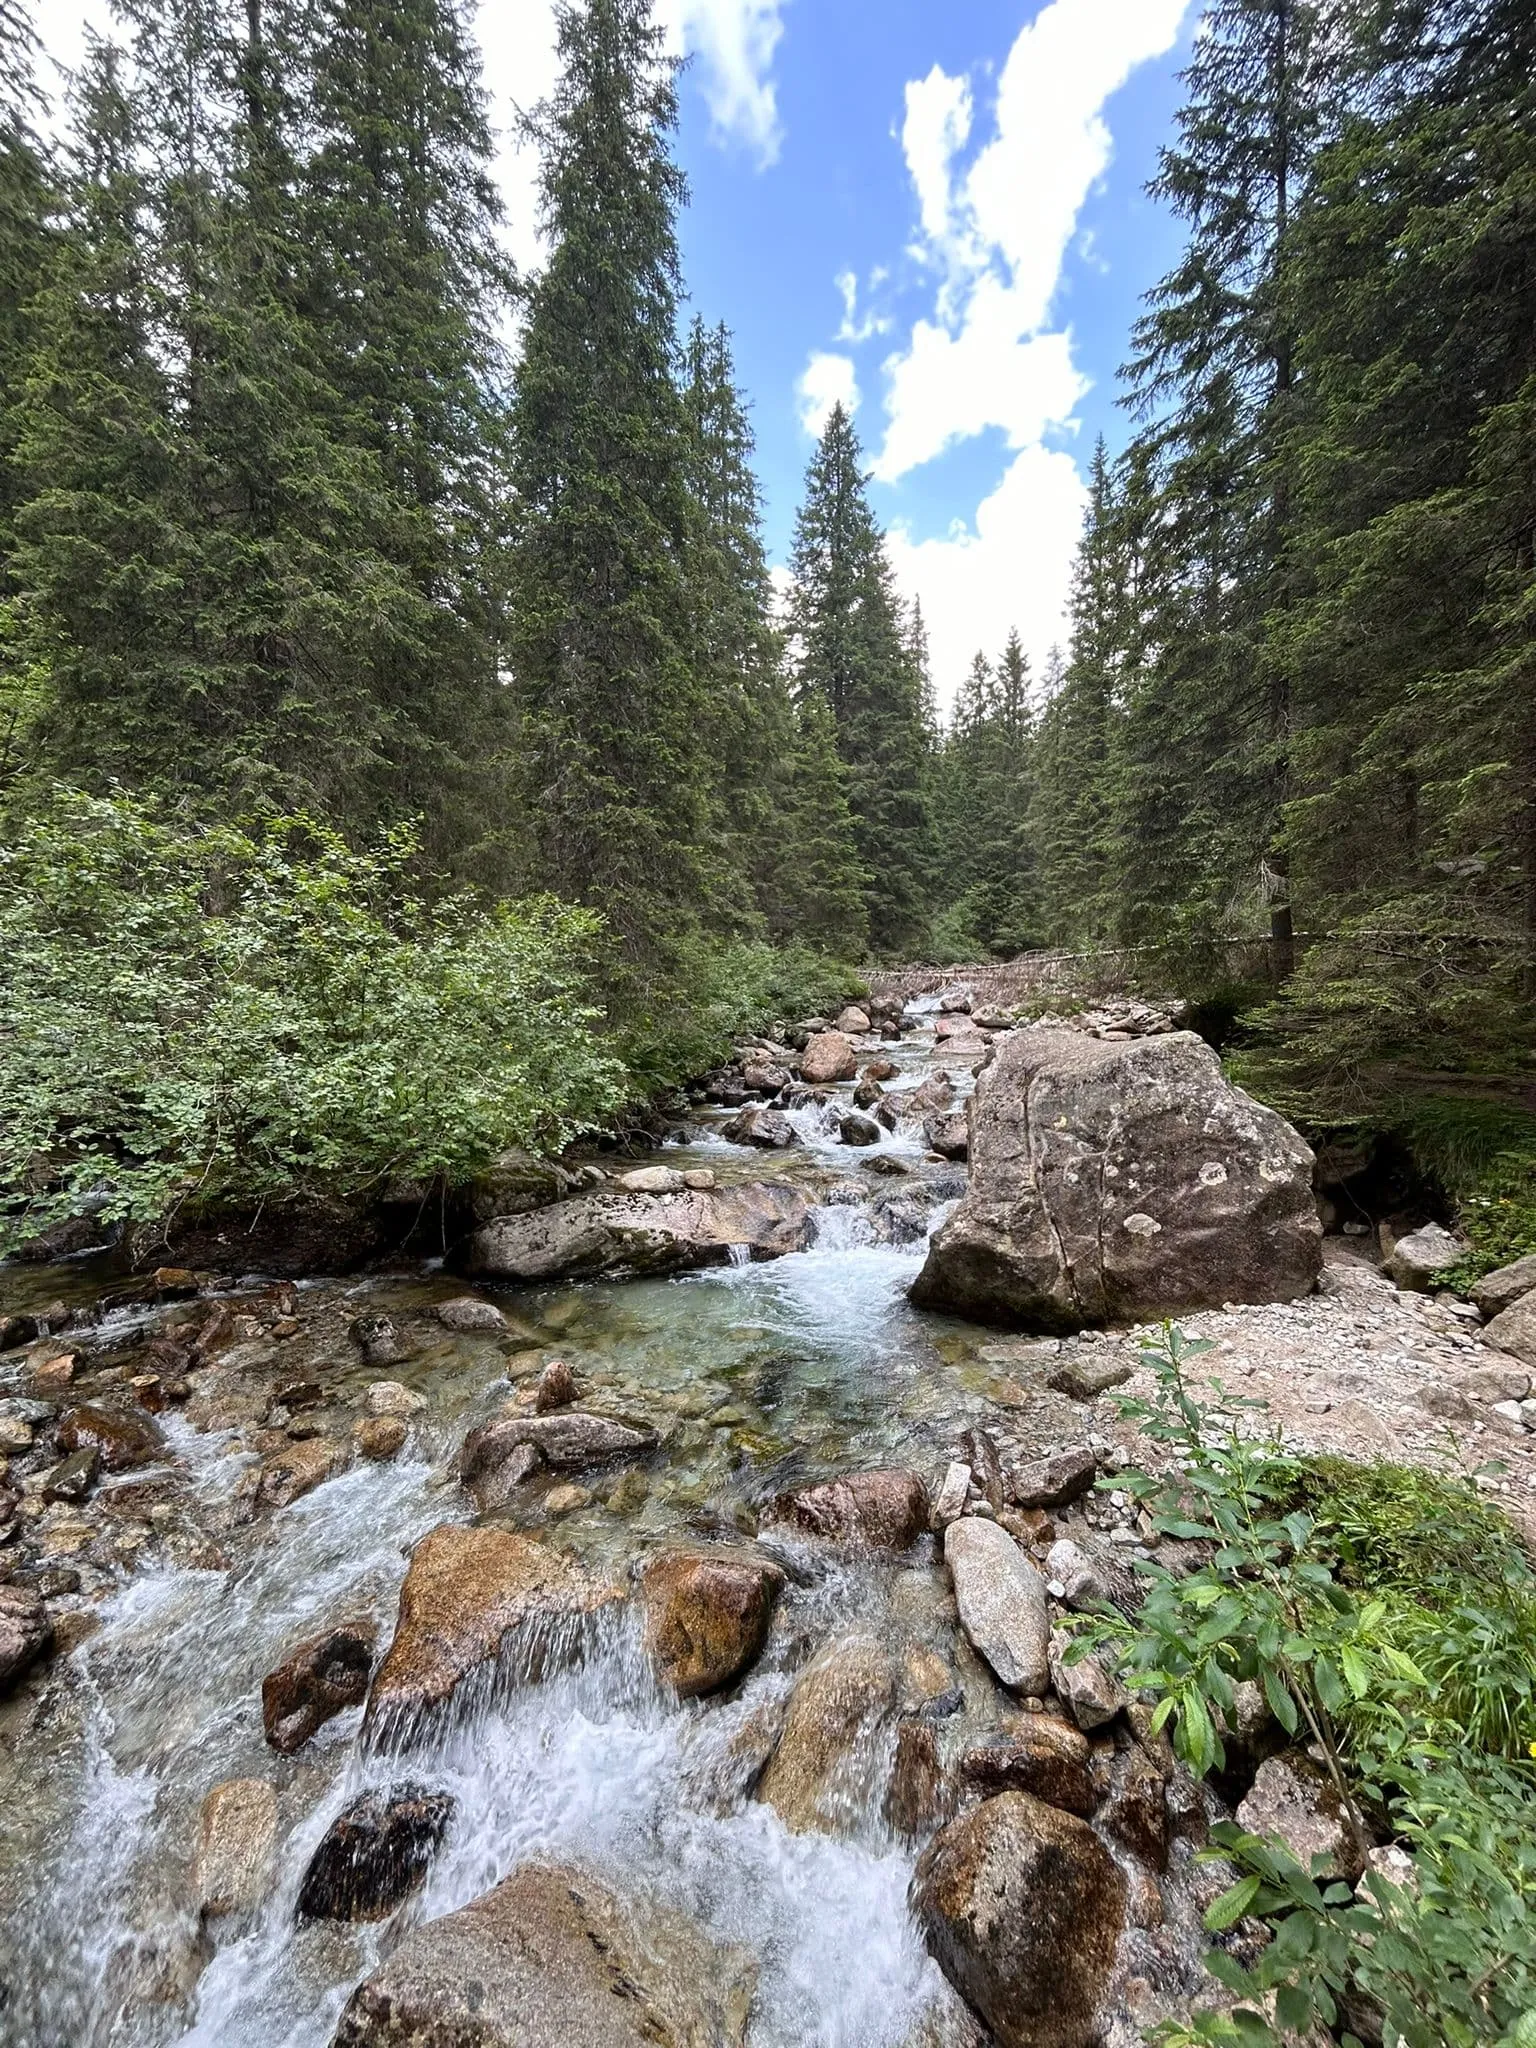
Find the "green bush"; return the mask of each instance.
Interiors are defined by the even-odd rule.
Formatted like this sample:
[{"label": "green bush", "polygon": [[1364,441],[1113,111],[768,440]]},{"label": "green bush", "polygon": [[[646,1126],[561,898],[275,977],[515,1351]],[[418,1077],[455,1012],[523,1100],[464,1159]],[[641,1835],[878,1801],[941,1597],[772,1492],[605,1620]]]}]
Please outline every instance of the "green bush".
[{"label": "green bush", "polygon": [[135,800],[64,792],[0,857],[0,1143],[0,1251],[83,1209],[109,1220],[160,1218],[183,1204],[250,1204],[309,1188],[363,1195],[400,1180],[464,1180],[509,1146],[554,1150],[607,1113],[623,1094],[621,1066],[594,1035],[598,1014],[584,995],[599,928],[594,918],[548,899],[488,909],[461,895],[429,905],[411,890],[414,842],[404,833],[363,854],[307,819],[273,820],[257,830],[187,828]]}]

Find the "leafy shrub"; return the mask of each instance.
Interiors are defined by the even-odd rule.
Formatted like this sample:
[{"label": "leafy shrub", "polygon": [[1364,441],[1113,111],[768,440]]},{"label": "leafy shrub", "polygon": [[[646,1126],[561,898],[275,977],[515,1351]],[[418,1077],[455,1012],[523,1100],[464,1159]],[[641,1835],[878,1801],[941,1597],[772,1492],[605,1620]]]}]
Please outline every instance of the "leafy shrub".
[{"label": "leafy shrub", "polygon": [[510,1145],[552,1150],[601,1117],[621,1096],[622,1071],[593,1034],[598,1015],[583,995],[598,928],[594,918],[546,899],[488,910],[462,895],[428,906],[409,886],[414,842],[398,834],[374,854],[356,852],[308,819],[273,820],[258,831],[182,828],[140,802],[64,792],[0,857],[0,1132],[0,1251],[87,1208],[105,1220],[158,1218],[185,1202],[254,1204],[308,1186],[361,1195],[400,1179],[465,1179]]},{"label": "leafy shrub", "polygon": [[1177,1751],[1200,1776],[1221,1760],[1220,1725],[1232,1715],[1236,1683],[1257,1680],[1278,1722],[1323,1761],[1360,1838],[1375,1815],[1413,1852],[1413,1882],[1400,1889],[1373,1872],[1359,1893],[1299,1864],[1284,1846],[1225,1824],[1215,1830],[1216,1849],[1244,1873],[1206,1915],[1213,1934],[1252,1914],[1270,1921],[1274,1936],[1250,1967],[1218,1948],[1206,1960],[1236,2002],[1159,2032],[1163,2048],[1223,2043],[1260,2048],[1315,2038],[1318,2027],[1359,2048],[1352,2026],[1366,2022],[1388,2048],[1536,2048],[1536,1773],[1519,1745],[1528,1735],[1536,1577],[1514,1536],[1470,1490],[1397,1468],[1358,1468],[1290,1456],[1248,1401],[1196,1398],[1185,1369],[1207,1347],[1170,1326],[1142,1354],[1156,1381],[1152,1399],[1123,1403],[1127,1415],[1170,1453],[1168,1470],[1120,1475],[1166,1533],[1209,1545],[1209,1562],[1183,1578],[1145,1564],[1146,1600],[1135,1618],[1107,1614],[1083,1632],[1083,1641],[1115,1648],[1127,1680],[1157,1697],[1154,1726],[1172,1725]]}]

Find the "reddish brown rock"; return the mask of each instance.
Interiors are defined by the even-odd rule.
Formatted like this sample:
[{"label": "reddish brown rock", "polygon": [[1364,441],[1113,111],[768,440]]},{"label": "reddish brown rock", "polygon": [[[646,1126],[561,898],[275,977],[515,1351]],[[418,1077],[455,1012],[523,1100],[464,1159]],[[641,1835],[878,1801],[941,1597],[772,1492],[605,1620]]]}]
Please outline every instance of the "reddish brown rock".
[{"label": "reddish brown rock", "polygon": [[644,1574],[641,1597],[646,1619],[648,1647],[662,1677],[683,1697],[695,1697],[721,1689],[741,1674],[760,1654],[784,1574],[768,1560],[738,1553],[677,1551],[662,1555]]},{"label": "reddish brown rock", "polygon": [[1028,1715],[1005,1739],[971,1749],[961,1758],[960,1773],[966,1781],[991,1794],[1009,1790],[1024,1791],[1063,1810],[1085,1818],[1094,1813],[1095,1793],[1089,1769],[1090,1745],[1080,1732],[1055,1716],[1043,1714]]},{"label": "reddish brown rock", "polygon": [[268,1743],[282,1754],[293,1754],[334,1715],[365,1702],[378,1633],[374,1622],[365,1619],[340,1623],[302,1641],[262,1682],[263,1726]]},{"label": "reddish brown rock", "polygon": [[844,1033],[834,1029],[815,1035],[809,1040],[801,1057],[801,1077],[808,1085],[824,1085],[854,1079],[858,1069],[858,1057],[853,1041]]},{"label": "reddish brown rock", "polygon": [[772,1518],[813,1536],[885,1550],[904,1550],[929,1527],[930,1505],[926,1487],[920,1476],[905,1469],[889,1468],[849,1476],[782,1496],[772,1505]]}]

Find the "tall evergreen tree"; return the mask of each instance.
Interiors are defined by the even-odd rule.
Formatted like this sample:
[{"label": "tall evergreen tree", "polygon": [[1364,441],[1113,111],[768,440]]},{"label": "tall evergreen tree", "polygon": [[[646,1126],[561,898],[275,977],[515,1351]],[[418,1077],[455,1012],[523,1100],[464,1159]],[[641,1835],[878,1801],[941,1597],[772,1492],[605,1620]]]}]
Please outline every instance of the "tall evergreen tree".
[{"label": "tall evergreen tree", "polygon": [[712,803],[710,691],[697,669],[689,574],[695,522],[687,413],[677,382],[676,310],[680,286],[674,220],[685,186],[669,150],[676,113],[674,74],[646,0],[581,0],[558,11],[561,82],[531,126],[542,153],[542,205],[551,258],[532,290],[514,406],[515,515],[511,554],[510,651],[523,718],[527,797],[541,880],[568,897],[602,906],[633,958],[661,956],[707,903]]},{"label": "tall evergreen tree", "polygon": [[790,629],[796,648],[796,691],[801,700],[815,692],[831,711],[846,775],[860,861],[866,873],[866,903],[871,945],[883,955],[919,947],[926,927],[933,847],[926,783],[922,691],[881,533],[869,504],[857,435],[842,405],[832,411],[808,471],[791,557]]}]

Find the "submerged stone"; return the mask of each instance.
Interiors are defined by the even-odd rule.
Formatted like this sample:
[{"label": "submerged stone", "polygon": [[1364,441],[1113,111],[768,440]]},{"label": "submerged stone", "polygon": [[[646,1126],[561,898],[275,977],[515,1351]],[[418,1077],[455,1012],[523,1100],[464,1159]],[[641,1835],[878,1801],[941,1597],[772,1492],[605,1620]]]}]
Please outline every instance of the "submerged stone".
[{"label": "submerged stone", "polygon": [[298,1918],[367,1921],[383,1918],[423,1885],[454,1810],[454,1799],[415,1784],[403,1784],[365,1795],[347,1808],[330,1826],[311,1859],[301,1883],[297,1905]]}]

